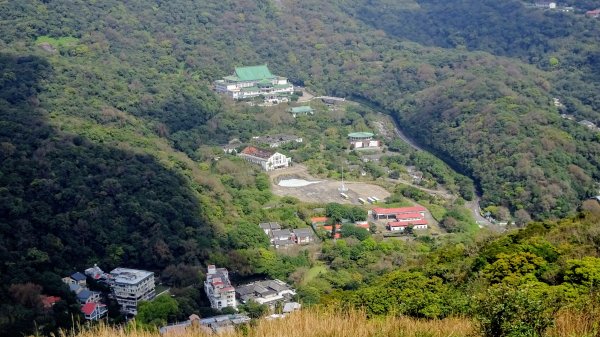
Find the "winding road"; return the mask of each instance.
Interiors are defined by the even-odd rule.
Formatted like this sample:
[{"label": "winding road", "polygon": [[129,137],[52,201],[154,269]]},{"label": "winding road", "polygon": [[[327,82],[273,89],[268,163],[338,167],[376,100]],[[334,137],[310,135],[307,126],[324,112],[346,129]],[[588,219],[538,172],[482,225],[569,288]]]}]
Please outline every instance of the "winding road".
[{"label": "winding road", "polygon": [[[473,200],[466,202],[465,205],[472,211],[474,218],[479,226],[481,227],[485,226],[490,227],[497,227],[492,223],[481,215],[480,200],[480,196],[476,194]],[[402,140],[410,146],[415,149],[419,151],[427,151],[421,147],[417,144],[411,139],[402,132],[397,123],[392,117],[379,111],[381,113],[386,116],[393,123],[394,127],[395,134]]]}]

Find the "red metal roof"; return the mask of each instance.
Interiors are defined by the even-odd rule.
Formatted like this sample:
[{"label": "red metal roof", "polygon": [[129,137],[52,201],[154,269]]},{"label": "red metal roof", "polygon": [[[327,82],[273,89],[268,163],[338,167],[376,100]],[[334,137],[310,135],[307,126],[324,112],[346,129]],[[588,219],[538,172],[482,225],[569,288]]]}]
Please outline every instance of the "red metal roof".
[{"label": "red metal roof", "polygon": [[427,221],[425,219],[421,219],[421,220],[408,221],[400,222],[396,221],[394,222],[389,222],[386,224],[390,227],[407,227],[411,225],[427,225]]},{"label": "red metal roof", "polygon": [[241,153],[243,154],[261,158],[263,159],[267,159],[271,157],[275,152],[269,151],[270,150],[259,149],[255,147],[251,146],[249,146],[244,149],[243,149]]},{"label": "red metal roof", "polygon": [[419,213],[404,213],[400,214],[397,214],[396,217],[397,220],[406,219],[421,219],[424,217]]},{"label": "red metal roof", "polygon": [[427,208],[420,206],[411,206],[413,207],[391,208],[375,208],[374,207],[373,212],[377,214],[388,215],[394,215],[406,213],[412,213],[425,212]]},{"label": "red metal roof", "polygon": [[44,308],[49,308],[53,306],[53,305],[61,300],[61,298],[56,296],[50,296],[42,295],[41,298],[42,303]]},{"label": "red metal roof", "polygon": [[311,222],[314,223],[326,222],[328,221],[328,217],[313,217],[312,219],[311,217]]},{"label": "red metal roof", "polygon": [[90,315],[93,313],[97,306],[97,303],[96,303],[90,302],[92,303],[86,303],[86,304],[82,306],[81,310],[84,314],[89,316]]},{"label": "red metal roof", "polygon": [[[327,231],[331,231],[333,230],[333,226],[331,225],[327,225],[329,226],[323,226],[323,230],[324,229]],[[342,225],[338,224],[337,223],[336,228],[337,230],[341,229]]]}]

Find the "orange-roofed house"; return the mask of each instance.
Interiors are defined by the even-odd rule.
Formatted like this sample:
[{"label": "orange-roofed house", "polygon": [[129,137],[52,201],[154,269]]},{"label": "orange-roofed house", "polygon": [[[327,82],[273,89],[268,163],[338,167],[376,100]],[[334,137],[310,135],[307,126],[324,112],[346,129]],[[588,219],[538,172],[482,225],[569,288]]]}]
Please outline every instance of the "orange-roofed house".
[{"label": "orange-roofed house", "polygon": [[270,150],[262,149],[257,148],[252,146],[248,146],[237,155],[252,163],[260,165],[265,171],[271,171],[277,169],[289,167],[292,159],[278,152],[275,152]]},{"label": "orange-roofed house", "polygon": [[327,217],[314,217],[310,219],[312,220],[311,221],[312,225],[322,225],[326,223],[330,219]]}]

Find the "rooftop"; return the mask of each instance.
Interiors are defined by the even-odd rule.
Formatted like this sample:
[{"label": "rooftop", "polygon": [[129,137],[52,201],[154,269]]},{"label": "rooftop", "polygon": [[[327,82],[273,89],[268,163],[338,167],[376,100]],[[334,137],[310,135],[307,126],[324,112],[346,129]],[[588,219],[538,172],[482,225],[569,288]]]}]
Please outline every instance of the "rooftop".
[{"label": "rooftop", "polygon": [[99,304],[95,303],[91,302],[93,303],[87,303],[81,307],[81,311],[86,315],[88,315],[88,316],[92,314],[98,305]]},{"label": "rooftop", "polygon": [[313,224],[316,223],[324,223],[328,221],[328,217],[313,217],[312,216],[311,221]]},{"label": "rooftop", "polygon": [[242,81],[256,81],[266,79],[271,79],[276,77],[271,73],[266,64],[262,65],[242,67],[235,67],[235,75]]},{"label": "rooftop", "polygon": [[207,275],[206,274],[207,282],[215,288],[220,289],[223,291],[230,291],[234,289],[231,284],[228,276],[228,272],[226,268],[217,268],[213,265],[209,265]]},{"label": "rooftop", "polygon": [[61,297],[53,296],[41,295],[41,300],[43,305],[45,309],[52,307],[53,305],[61,300]]},{"label": "rooftop", "polygon": [[374,136],[374,134],[369,132],[353,132],[355,133],[350,133],[349,132],[348,137],[353,138],[369,138]]},{"label": "rooftop", "polygon": [[295,291],[287,284],[277,279],[273,280],[269,280],[254,282],[249,284],[238,286],[236,289],[236,294],[244,301],[251,299],[256,299],[270,297],[286,294],[294,295]]},{"label": "rooftop", "polygon": [[252,146],[249,146],[242,150],[241,154],[243,154],[260,158],[265,159],[267,159],[271,157],[274,153],[274,152],[267,150],[257,148]]},{"label": "rooftop", "polygon": [[79,272],[75,272],[70,276],[73,280],[77,281],[81,281],[86,280],[86,276],[83,274]]},{"label": "rooftop", "polygon": [[403,214],[398,214],[396,215],[396,219],[415,219],[413,218],[421,219],[422,217],[423,216],[419,213],[401,213]]},{"label": "rooftop", "polygon": [[309,228],[297,228],[299,229],[294,229],[293,232],[297,237],[304,237],[311,236],[313,235],[313,231]]},{"label": "rooftop", "polygon": [[295,243],[295,242],[289,239],[279,240],[281,239],[276,239],[273,241],[273,245],[278,246],[285,246],[294,245]]},{"label": "rooftop", "polygon": [[296,302],[286,302],[284,306],[282,312],[284,313],[288,313],[301,309],[301,304]]},{"label": "rooftop", "polygon": [[259,227],[263,229],[277,230],[281,229],[281,226],[276,222],[268,222],[266,223],[261,223],[260,222]]},{"label": "rooftop", "polygon": [[282,229],[280,230],[273,230],[272,232],[272,236],[275,237],[290,237],[291,235],[291,233],[289,229]]},{"label": "rooftop", "polygon": [[411,225],[427,225],[427,221],[425,219],[421,219],[419,220],[406,221],[400,222],[396,221],[392,222],[388,222],[387,225],[391,227],[407,227]]},{"label": "rooftop", "polygon": [[313,109],[309,106],[301,106],[297,107],[291,107],[289,111],[293,113],[309,113],[313,112]]},{"label": "rooftop", "polygon": [[411,206],[413,207],[391,208],[375,208],[373,209],[373,213],[380,214],[394,215],[395,214],[410,213],[425,212],[427,208],[420,206]]},{"label": "rooftop", "polygon": [[136,284],[149,277],[153,277],[154,273],[149,271],[132,269],[126,268],[116,268],[110,272],[113,282],[119,284]]}]

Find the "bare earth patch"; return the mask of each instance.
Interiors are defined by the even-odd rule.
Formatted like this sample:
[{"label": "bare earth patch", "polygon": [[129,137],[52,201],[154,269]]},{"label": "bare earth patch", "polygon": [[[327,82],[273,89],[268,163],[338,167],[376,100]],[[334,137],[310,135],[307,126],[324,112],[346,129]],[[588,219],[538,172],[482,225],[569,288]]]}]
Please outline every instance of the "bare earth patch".
[{"label": "bare earth patch", "polygon": [[[373,196],[383,200],[391,194],[380,186],[361,182],[349,182],[345,181],[345,186],[349,189],[345,194],[349,195],[349,199],[342,198],[338,189],[341,185],[341,181],[326,180],[313,177],[308,173],[306,167],[297,164],[292,167],[284,169],[269,172],[272,183],[272,190],[275,195],[282,196],[290,196],[306,202],[323,203],[335,202],[339,203],[360,205],[358,198],[366,199]],[[287,179],[302,179],[316,182],[306,186],[290,187],[279,186],[278,181]]]}]

